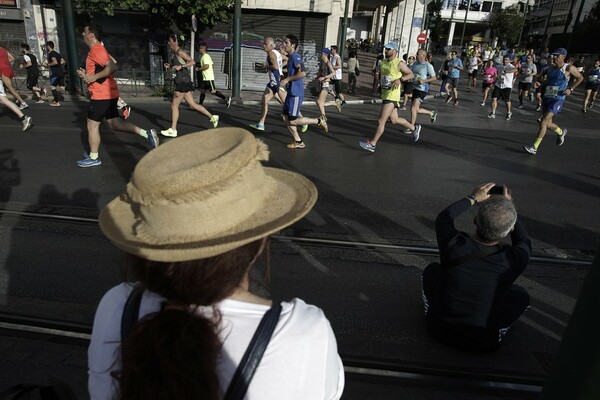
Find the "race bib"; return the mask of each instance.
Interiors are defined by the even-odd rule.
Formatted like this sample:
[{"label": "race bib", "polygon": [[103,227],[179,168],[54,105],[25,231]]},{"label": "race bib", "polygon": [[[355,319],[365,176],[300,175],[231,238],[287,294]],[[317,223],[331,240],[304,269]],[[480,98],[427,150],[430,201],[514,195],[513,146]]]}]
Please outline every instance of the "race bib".
[{"label": "race bib", "polygon": [[383,75],[381,78],[381,88],[387,90],[391,89],[392,83],[392,77],[388,75]]},{"label": "race bib", "polygon": [[545,97],[552,98],[553,98],[557,97],[559,90],[559,86],[547,86],[546,89],[545,93]]}]

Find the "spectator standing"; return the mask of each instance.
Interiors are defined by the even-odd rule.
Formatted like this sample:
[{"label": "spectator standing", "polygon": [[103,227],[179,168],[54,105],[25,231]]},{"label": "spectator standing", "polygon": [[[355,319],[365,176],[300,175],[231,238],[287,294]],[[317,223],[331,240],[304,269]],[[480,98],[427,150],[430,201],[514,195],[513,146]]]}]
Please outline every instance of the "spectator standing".
[{"label": "spectator standing", "polygon": [[356,57],[356,52],[352,50],[349,54],[349,58],[347,63],[348,75],[348,93],[356,94],[357,74],[360,70],[360,65],[358,60]]}]

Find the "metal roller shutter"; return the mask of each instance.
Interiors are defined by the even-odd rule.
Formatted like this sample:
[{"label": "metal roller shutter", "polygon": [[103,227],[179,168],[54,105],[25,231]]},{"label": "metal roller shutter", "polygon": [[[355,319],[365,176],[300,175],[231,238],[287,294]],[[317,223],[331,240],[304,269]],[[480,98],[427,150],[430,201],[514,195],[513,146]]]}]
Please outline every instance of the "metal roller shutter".
[{"label": "metal roller shutter", "polygon": [[20,43],[27,43],[25,28],[23,21],[17,21],[0,19],[0,45],[8,50],[17,58],[20,54]]}]

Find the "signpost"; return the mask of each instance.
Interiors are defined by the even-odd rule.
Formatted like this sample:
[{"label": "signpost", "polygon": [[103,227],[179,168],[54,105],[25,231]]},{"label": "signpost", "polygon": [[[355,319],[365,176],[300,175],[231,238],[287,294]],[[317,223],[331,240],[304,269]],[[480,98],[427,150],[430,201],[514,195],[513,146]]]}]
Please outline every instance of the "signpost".
[{"label": "signpost", "polygon": [[[191,58],[195,61],[195,34],[197,30],[197,19],[195,15],[192,15],[191,21],[192,25],[191,38],[191,46],[190,50],[191,54]],[[191,71],[191,75],[192,83],[194,83],[196,76],[196,72],[195,74],[196,68],[194,64]]]},{"label": "signpost", "polygon": [[417,43],[423,45],[421,44],[425,44],[427,40],[427,37],[426,33],[423,32],[419,34],[416,39]]}]

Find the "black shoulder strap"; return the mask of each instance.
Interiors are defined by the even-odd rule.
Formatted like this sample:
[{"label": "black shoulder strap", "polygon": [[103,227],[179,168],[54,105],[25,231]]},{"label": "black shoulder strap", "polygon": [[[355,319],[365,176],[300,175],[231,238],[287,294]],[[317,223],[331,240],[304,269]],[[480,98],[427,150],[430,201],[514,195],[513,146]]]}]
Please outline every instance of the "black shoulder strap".
[{"label": "black shoulder strap", "polygon": [[145,289],[142,285],[136,285],[129,295],[124,308],[121,321],[121,341],[123,341],[128,337],[132,330],[139,317],[139,312],[142,296]]},{"label": "black shoulder strap", "polygon": [[493,246],[487,246],[483,249],[479,251],[476,251],[465,256],[454,259],[449,260],[442,265],[447,268],[453,267],[472,261],[482,258],[486,257],[497,252],[501,249],[497,244]]},{"label": "black shoulder strap", "polygon": [[261,321],[235,373],[224,397],[224,400],[242,400],[246,393],[249,385],[267,347],[280,316],[282,309],[281,304],[273,304],[271,309],[266,312]]}]

